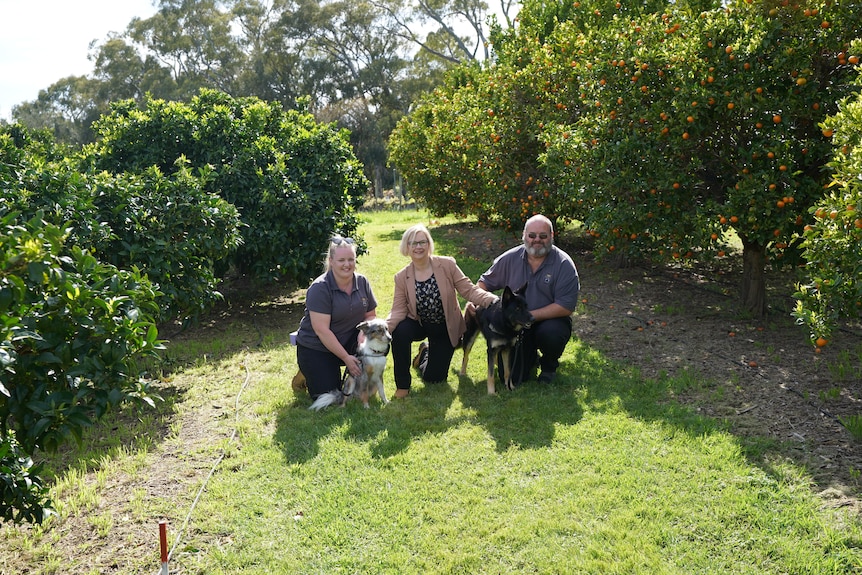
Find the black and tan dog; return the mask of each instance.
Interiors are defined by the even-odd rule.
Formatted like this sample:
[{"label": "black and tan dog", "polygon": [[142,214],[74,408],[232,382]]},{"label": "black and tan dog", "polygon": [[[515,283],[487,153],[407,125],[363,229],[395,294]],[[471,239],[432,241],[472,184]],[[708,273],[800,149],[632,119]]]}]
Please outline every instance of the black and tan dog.
[{"label": "black and tan dog", "polygon": [[349,397],[354,396],[363,402],[364,407],[369,408],[369,398],[377,392],[383,404],[389,403],[385,395],[382,376],[386,366],[387,357],[392,339],[387,327],[386,321],[381,319],[375,319],[361,322],[357,327],[365,336],[364,341],[359,344],[356,354],[361,363],[361,373],[356,377],[346,374],[343,383],[342,390],[334,390],[321,395],[313,402],[309,409],[319,410],[331,405],[343,405]]},{"label": "black and tan dog", "polygon": [[487,342],[487,389],[489,394],[495,394],[495,378],[494,371],[498,358],[502,360],[503,370],[502,376],[507,389],[514,389],[511,370],[511,355],[517,343],[520,333],[531,325],[534,320],[523,294],[526,289],[526,284],[514,292],[507,286],[504,290],[502,297],[496,302],[485,308],[475,308],[469,305],[465,311],[466,331],[462,339],[463,357],[460,374],[465,376],[470,352],[480,331]]}]

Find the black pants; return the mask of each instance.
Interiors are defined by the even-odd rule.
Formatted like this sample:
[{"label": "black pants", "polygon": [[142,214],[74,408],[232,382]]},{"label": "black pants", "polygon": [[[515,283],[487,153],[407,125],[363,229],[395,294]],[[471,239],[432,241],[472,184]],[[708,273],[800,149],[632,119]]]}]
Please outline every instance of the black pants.
[{"label": "black pants", "polygon": [[531,379],[536,375],[533,371],[537,364],[541,371],[547,373],[555,373],[559,366],[559,361],[572,334],[573,328],[571,316],[560,318],[554,318],[536,323],[529,329],[524,330],[522,334],[521,347],[513,356],[512,378],[515,384]]},{"label": "black pants", "polygon": [[[300,370],[305,377],[309,394],[312,399],[316,399],[320,395],[336,389],[341,389],[342,383],[342,368],[344,364],[339,358],[329,351],[320,351],[297,344],[297,360]],[[351,355],[355,354],[355,342],[352,349],[346,349]]]},{"label": "black pants", "polygon": [[445,324],[421,324],[417,321],[406,317],[398,325],[392,334],[392,354],[396,387],[400,389],[410,389],[411,381],[412,343],[428,338],[428,360],[422,375],[423,382],[433,383],[447,381],[449,369],[454,352],[454,348],[451,344]]}]

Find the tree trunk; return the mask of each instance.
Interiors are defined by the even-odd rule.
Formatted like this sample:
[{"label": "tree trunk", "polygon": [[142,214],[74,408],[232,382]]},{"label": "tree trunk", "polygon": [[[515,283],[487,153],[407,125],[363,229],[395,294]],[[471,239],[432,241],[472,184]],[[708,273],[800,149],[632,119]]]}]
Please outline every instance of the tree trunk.
[{"label": "tree trunk", "polygon": [[765,265],[766,261],[764,248],[761,244],[743,241],[743,275],[740,295],[743,309],[756,317],[763,317],[767,312],[765,281]]},{"label": "tree trunk", "polygon": [[379,199],[383,197],[382,170],[382,168],[379,164],[375,164],[374,169],[374,187],[375,197]]}]

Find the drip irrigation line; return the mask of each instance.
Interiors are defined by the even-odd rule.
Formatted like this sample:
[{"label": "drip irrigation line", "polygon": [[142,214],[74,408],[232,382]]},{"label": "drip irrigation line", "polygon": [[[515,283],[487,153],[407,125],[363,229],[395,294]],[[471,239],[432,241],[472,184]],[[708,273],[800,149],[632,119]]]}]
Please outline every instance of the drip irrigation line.
[{"label": "drip irrigation line", "polygon": [[[186,529],[190,521],[191,516],[211,478],[212,478],[216,470],[226,457],[226,447],[221,449],[221,453],[212,466],[209,472],[198,490],[196,495],[183,521],[168,555],[168,563],[171,560],[182,539]],[[229,446],[237,436],[239,415],[240,399],[243,393],[249,384],[251,376],[247,363],[243,362],[243,366],[245,370],[245,378],[235,398],[234,426],[227,443]],[[162,573],[162,570],[158,570],[155,575]]]}]

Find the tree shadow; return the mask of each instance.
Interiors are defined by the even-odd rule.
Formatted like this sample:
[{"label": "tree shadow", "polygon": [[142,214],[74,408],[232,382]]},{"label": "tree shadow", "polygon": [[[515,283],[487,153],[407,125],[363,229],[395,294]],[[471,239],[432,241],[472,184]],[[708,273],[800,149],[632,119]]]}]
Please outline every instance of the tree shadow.
[{"label": "tree shadow", "polygon": [[494,439],[497,451],[502,452],[512,448],[537,449],[550,446],[554,442],[557,426],[576,424],[583,417],[583,410],[579,400],[578,383],[582,376],[571,361],[562,361],[556,379],[551,384],[540,384],[534,380],[524,382],[513,390],[508,390],[498,376],[496,382],[496,395],[488,395],[486,378],[475,381],[461,375],[458,396],[462,404],[475,414],[476,421],[486,429]]},{"label": "tree shadow", "polygon": [[358,442],[369,443],[372,457],[386,459],[408,449],[414,438],[431,434],[443,434],[456,422],[446,416],[448,409],[455,397],[455,393],[448,383],[424,385],[420,382],[414,384],[407,399],[393,399],[385,406],[376,398],[372,398],[367,410],[359,401],[350,400],[342,407],[331,407],[319,412],[309,411],[310,399],[304,394],[278,409],[274,439],[281,447],[288,463],[302,464],[319,454],[320,441],[339,427],[342,435]]}]

